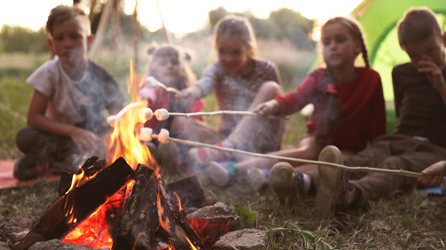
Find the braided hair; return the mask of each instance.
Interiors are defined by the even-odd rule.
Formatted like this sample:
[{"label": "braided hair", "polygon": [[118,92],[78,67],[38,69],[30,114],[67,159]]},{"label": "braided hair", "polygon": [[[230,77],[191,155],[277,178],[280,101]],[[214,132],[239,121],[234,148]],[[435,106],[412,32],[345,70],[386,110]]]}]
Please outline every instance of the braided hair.
[{"label": "braided hair", "polygon": [[[328,91],[327,107],[325,111],[324,115],[321,119],[318,126],[316,140],[323,143],[330,144],[333,139],[334,132],[340,127],[341,116],[339,108],[340,104],[340,100],[337,98],[336,93],[332,91]],[[353,39],[361,42],[361,53],[366,67],[370,69],[370,63],[368,57],[368,52],[366,46],[365,40],[361,26],[355,19],[348,17],[335,17],[330,19],[322,25],[321,30],[328,25],[335,23],[339,23],[344,25],[349,31],[352,35]],[[335,89],[336,85],[331,68],[327,64],[326,75],[326,82],[325,86],[331,89]]]}]

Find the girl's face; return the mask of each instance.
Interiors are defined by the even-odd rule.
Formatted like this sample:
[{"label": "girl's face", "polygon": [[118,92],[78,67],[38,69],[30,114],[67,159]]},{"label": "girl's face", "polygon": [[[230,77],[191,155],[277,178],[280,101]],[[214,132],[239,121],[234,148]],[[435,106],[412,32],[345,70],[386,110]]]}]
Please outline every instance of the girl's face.
[{"label": "girl's face", "polygon": [[233,38],[223,35],[216,42],[216,47],[218,54],[219,63],[224,69],[228,73],[240,73],[244,71],[249,66],[247,62],[248,62],[251,54],[251,50],[246,46],[242,40],[235,38]]},{"label": "girl's face", "polygon": [[155,58],[152,64],[151,71],[156,79],[167,86],[177,88],[181,78],[181,68],[180,63],[177,56],[171,55],[167,55],[165,56],[160,56]]},{"label": "girl's face", "polygon": [[338,22],[334,22],[325,26],[322,31],[321,39],[323,47],[323,57],[326,64],[333,69],[340,68],[348,67],[349,66],[353,67],[355,59],[360,52],[362,48],[362,44],[357,40],[353,39],[351,33],[346,26]]}]

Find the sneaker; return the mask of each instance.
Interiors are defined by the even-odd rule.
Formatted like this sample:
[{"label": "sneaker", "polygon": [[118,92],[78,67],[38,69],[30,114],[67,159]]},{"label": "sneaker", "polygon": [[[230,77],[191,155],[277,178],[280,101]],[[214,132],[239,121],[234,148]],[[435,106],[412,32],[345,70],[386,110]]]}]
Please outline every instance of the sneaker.
[{"label": "sneaker", "polygon": [[271,170],[269,178],[269,182],[271,187],[276,194],[279,200],[282,204],[293,205],[306,197],[304,175],[299,171],[294,169],[289,163],[285,162],[280,162],[275,164]]},{"label": "sneaker", "polygon": [[208,178],[213,185],[220,187],[225,187],[235,175],[235,171],[237,167],[236,163],[231,161],[221,162],[219,162],[211,161],[209,165],[205,170],[205,173]]},{"label": "sneaker", "polygon": [[247,172],[248,182],[249,180],[250,185],[253,190],[258,191],[267,186],[270,172],[270,169],[269,169],[250,168]]},{"label": "sneaker", "polygon": [[29,155],[25,155],[17,160],[14,165],[13,176],[20,181],[24,181],[52,175],[50,168],[50,162],[47,161],[39,162],[36,157]]},{"label": "sneaker", "polygon": [[[317,193],[316,200],[316,209],[319,215],[323,218],[333,215],[336,209],[347,205],[349,203],[345,201],[345,196],[348,192],[353,190],[352,186],[349,183],[344,170],[338,168],[319,165],[318,168],[320,183]],[[329,162],[339,164],[343,164],[342,154],[338,148],[334,146],[327,146],[321,151],[318,161]]]}]

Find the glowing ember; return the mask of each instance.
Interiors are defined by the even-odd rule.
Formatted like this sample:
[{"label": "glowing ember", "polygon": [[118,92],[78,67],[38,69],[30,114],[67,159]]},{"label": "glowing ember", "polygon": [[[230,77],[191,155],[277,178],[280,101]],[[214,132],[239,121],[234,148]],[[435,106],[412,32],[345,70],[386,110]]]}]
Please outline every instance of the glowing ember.
[{"label": "glowing ember", "polygon": [[124,201],[134,184],[134,180],[130,180],[124,187],[124,188],[112,195],[104,205],[100,207],[62,239],[63,242],[91,248],[96,248],[107,247],[111,249],[113,242],[108,231],[108,222],[113,219],[119,216],[122,210],[122,206]]}]

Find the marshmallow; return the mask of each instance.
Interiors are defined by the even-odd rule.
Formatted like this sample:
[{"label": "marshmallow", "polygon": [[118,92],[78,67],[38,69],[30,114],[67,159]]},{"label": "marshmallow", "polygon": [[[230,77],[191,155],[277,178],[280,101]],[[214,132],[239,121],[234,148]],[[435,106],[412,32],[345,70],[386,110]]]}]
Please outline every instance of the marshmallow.
[{"label": "marshmallow", "polygon": [[169,131],[165,129],[161,129],[159,134],[158,135],[158,141],[164,144],[167,144],[169,140]]},{"label": "marshmallow", "polygon": [[115,115],[110,115],[112,116],[107,117],[107,119],[106,119],[108,124],[113,128],[114,128],[118,119],[119,118]]},{"label": "marshmallow", "polygon": [[169,118],[169,112],[165,109],[159,109],[155,111],[154,114],[156,116],[157,120],[161,121],[165,120]]},{"label": "marshmallow", "polygon": [[152,139],[152,134],[153,130],[152,129],[147,127],[144,127],[140,129],[139,140],[144,141],[151,141]]},{"label": "marshmallow", "polygon": [[153,117],[153,113],[151,109],[149,108],[143,108],[138,111],[139,118],[143,121],[149,120]]},{"label": "marshmallow", "polygon": [[154,77],[150,76],[149,76],[145,79],[144,83],[147,88],[154,88],[158,86],[158,82]]}]

